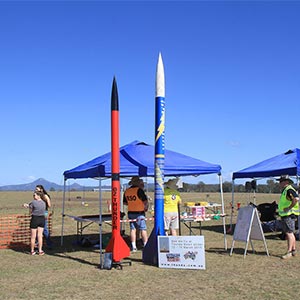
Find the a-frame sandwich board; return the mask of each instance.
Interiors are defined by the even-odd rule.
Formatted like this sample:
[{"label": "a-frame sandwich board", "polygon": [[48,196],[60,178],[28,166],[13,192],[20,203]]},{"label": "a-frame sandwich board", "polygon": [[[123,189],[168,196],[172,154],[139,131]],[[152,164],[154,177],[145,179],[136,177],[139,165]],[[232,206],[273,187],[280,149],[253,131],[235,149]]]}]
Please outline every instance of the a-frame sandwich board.
[{"label": "a-frame sandwich board", "polygon": [[262,240],[264,244],[267,256],[269,256],[268,250],[265,238],[260,221],[258,212],[256,207],[252,205],[248,205],[239,209],[238,213],[237,222],[235,227],[230,256],[232,255],[235,241],[241,241],[246,243],[245,247],[244,256],[245,259],[248,247],[250,241],[252,247],[253,253],[254,251],[252,240]]}]

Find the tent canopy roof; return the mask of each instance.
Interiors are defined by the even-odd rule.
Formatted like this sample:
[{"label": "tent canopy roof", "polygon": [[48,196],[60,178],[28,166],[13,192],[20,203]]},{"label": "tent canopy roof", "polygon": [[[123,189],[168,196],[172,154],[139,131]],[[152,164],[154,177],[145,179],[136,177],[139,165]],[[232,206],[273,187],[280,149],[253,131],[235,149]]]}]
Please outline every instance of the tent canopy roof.
[{"label": "tent canopy roof", "polygon": [[286,152],[268,159],[249,167],[233,173],[232,179],[241,178],[262,178],[279,176],[283,175],[298,176],[300,175],[300,150],[297,148]]},{"label": "tent canopy roof", "polygon": [[[128,177],[137,175],[143,177],[154,177],[155,175],[154,163],[155,147],[140,141],[135,141],[120,148],[120,177]],[[221,173],[221,166],[219,165],[206,162],[169,150],[165,150],[165,157],[164,176],[182,176]],[[110,152],[64,172],[64,178],[66,179],[111,177],[111,154]]]}]

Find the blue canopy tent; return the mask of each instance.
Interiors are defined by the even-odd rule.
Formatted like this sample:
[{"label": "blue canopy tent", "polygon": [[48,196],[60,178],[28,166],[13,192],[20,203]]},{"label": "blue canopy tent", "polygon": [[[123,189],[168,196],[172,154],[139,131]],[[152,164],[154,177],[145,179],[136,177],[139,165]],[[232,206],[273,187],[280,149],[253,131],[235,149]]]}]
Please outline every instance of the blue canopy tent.
[{"label": "blue canopy tent", "polygon": [[[155,153],[155,147],[146,143],[139,141],[134,141],[120,148],[120,177],[129,177],[133,176],[148,177],[155,177],[155,161],[154,157]],[[164,176],[183,176],[213,174],[217,174],[219,177],[220,189],[220,194],[222,205],[222,213],[224,216],[224,205],[221,172],[221,165],[213,164],[175,152],[165,149],[165,155]],[[99,184],[100,196],[99,202],[100,210],[99,214],[102,215],[101,204],[101,179],[106,179],[111,177],[111,154],[110,152],[91,160],[72,169],[68,170],[63,173],[65,186],[68,179],[77,179],[90,178],[99,179]],[[64,212],[65,194],[64,191],[62,211],[62,240],[63,238]],[[223,218],[224,236],[224,241],[225,247],[227,250],[226,237],[225,218]]]},{"label": "blue canopy tent", "polygon": [[[120,177],[129,177],[137,175],[141,177],[155,177],[154,161],[155,147],[140,141],[135,141],[120,148]],[[191,175],[216,174],[221,175],[221,167],[220,165],[208,163],[170,150],[165,150],[165,157],[164,176],[186,176]],[[111,176],[111,154],[110,152],[103,155],[69,170],[64,172],[64,179],[93,178],[107,178]]]},{"label": "blue canopy tent", "polygon": [[[249,167],[233,173],[232,178],[232,206],[234,203],[234,179],[249,178],[253,179],[260,178],[278,177],[282,175],[288,175],[297,177],[297,182],[300,175],[300,149],[296,148],[291,150],[258,163],[254,165]],[[230,224],[232,227],[232,213],[231,216],[231,220]]]},{"label": "blue canopy tent", "polygon": [[233,173],[232,178],[233,180],[239,178],[261,178],[274,177],[282,175],[299,176],[300,174],[300,149],[296,148],[297,149],[289,150],[286,152],[268,159],[249,167]]}]

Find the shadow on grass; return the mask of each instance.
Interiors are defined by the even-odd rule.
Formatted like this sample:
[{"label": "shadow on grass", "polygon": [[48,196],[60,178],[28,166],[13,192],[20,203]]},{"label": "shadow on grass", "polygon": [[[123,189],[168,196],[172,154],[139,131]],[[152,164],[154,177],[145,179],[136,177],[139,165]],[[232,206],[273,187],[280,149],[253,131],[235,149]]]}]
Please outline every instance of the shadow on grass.
[{"label": "shadow on grass", "polygon": [[[231,248],[230,248],[226,250],[219,248],[211,248],[207,250],[204,251],[211,253],[215,253],[221,255],[226,255],[230,256],[230,254]],[[246,255],[254,255],[263,256],[267,256],[267,255],[266,251],[253,251],[249,249],[246,251]],[[238,247],[240,248],[234,248],[232,253],[232,257],[234,255],[240,255],[244,256],[245,250],[246,249],[242,248]],[[270,253],[269,256],[271,256]]]},{"label": "shadow on grass", "polygon": [[[265,239],[272,240],[285,240],[285,238],[284,233],[283,235],[281,231],[275,231],[271,232],[264,232]],[[222,234],[224,233],[223,225],[209,225],[207,226],[202,226],[202,230],[205,230]],[[231,232],[228,231],[229,227],[228,226],[226,227],[227,231],[226,234],[229,235],[233,235],[234,233],[235,225],[234,223]],[[297,240],[299,240],[298,237]]]},{"label": "shadow on grass", "polygon": [[[201,226],[202,230],[210,231],[222,234],[224,234],[224,228],[222,224],[218,225],[207,225]],[[227,225],[225,229],[228,230]],[[229,234],[228,232],[227,234]]]},{"label": "shadow on grass", "polygon": [[143,262],[142,258],[130,257],[131,261],[134,262],[143,263]]},{"label": "shadow on grass", "polygon": [[61,253],[46,253],[49,255],[58,257],[64,259],[72,260],[78,262],[82,264],[89,265],[97,267],[99,267],[100,263],[99,264],[97,263],[92,263],[88,261],[81,258],[75,257],[72,256],[67,254]]},{"label": "shadow on grass", "polygon": [[273,232],[271,233],[264,233],[265,239],[270,240],[285,240],[285,235],[281,233],[283,232]]},{"label": "shadow on grass", "polygon": [[221,255],[229,255],[230,251],[230,249],[225,250],[224,248],[208,248],[210,249],[205,249],[205,252],[218,254]]},{"label": "shadow on grass", "polygon": [[[78,237],[77,235],[72,235],[64,236],[63,241],[63,245],[61,245],[61,236],[54,236],[50,238],[53,243],[53,247],[49,249],[45,244],[43,248],[47,256],[54,256],[59,258],[72,260],[78,262],[82,264],[91,265],[100,268],[100,259],[98,263],[94,263],[79,257],[75,254],[81,252],[89,253],[93,253],[100,256],[99,241],[99,234],[91,234],[87,236]],[[24,244],[20,245],[16,245],[12,244],[9,248],[14,251],[27,255],[30,255],[30,245]],[[110,238],[106,239],[103,235],[102,242],[105,242],[105,246],[101,248],[104,250]],[[127,244],[129,243],[128,236],[123,237]],[[89,242],[84,242],[83,238],[88,239]],[[71,254],[74,253],[74,255]],[[104,254],[103,257],[104,260]],[[139,260],[135,259],[137,261]]]}]

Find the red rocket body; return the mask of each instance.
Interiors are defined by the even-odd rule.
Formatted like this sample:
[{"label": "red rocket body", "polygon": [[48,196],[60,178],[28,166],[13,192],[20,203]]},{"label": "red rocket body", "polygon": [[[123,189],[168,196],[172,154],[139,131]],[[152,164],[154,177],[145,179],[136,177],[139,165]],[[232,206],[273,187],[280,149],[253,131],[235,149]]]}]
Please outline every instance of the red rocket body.
[{"label": "red rocket body", "polygon": [[130,256],[130,250],[128,246],[121,235],[120,216],[120,197],[121,193],[120,184],[120,161],[119,138],[119,113],[118,96],[117,85],[114,77],[113,81],[111,99],[111,146],[112,164],[111,168],[112,172],[111,179],[111,193],[112,215],[112,237],[105,250],[112,253],[112,257],[114,262],[120,262],[124,258]]}]

